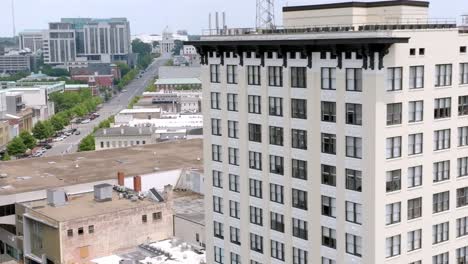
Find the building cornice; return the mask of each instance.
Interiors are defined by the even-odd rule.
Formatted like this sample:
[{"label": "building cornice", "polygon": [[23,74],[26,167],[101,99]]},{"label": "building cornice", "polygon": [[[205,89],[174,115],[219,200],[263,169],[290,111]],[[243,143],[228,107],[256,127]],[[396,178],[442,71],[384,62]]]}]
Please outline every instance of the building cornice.
[{"label": "building cornice", "polygon": [[395,6],[402,6],[423,7],[428,8],[430,3],[426,1],[421,1],[399,0],[394,0],[392,1],[387,1],[365,2],[346,2],[340,3],[322,4],[314,5],[292,6],[287,6],[283,7],[283,12],[307,11],[314,10],[332,9],[343,8],[351,8],[355,7],[360,8],[388,7]]}]

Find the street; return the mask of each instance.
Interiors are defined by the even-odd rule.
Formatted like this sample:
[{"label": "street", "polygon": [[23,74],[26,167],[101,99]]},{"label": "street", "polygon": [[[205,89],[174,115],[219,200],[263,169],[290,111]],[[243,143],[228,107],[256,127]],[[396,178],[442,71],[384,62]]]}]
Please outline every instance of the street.
[{"label": "street", "polygon": [[103,104],[103,107],[97,112],[101,115],[87,124],[73,124],[68,127],[71,128],[76,128],[82,133],[79,135],[72,135],[61,141],[52,143],[53,148],[45,152],[43,156],[45,157],[56,156],[76,152],[79,144],[81,140],[92,132],[95,126],[96,126],[102,121],[126,108],[133,97],[140,95],[144,92],[146,88],[157,74],[160,66],[164,65],[167,59],[156,58],[140,79],[135,79],[122,89],[126,92],[120,93],[107,102]]}]

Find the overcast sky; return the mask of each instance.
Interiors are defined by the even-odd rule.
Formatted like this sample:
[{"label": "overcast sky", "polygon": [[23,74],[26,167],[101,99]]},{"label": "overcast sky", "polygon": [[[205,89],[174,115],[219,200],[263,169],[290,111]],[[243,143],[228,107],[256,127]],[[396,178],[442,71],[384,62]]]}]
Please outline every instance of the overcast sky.
[{"label": "overcast sky", "polygon": [[[186,29],[192,34],[200,34],[202,29],[208,29],[208,12],[225,11],[227,15],[227,23],[229,27],[250,27],[255,25],[255,0],[15,0],[16,28],[18,32],[25,29],[36,29],[47,28],[47,23],[53,21],[59,21],[61,17],[95,17],[99,18],[112,17],[127,17],[131,24],[132,35],[143,33],[160,33],[167,24],[174,31],[178,29]],[[467,0],[431,0],[431,17],[438,18],[455,18],[459,19],[462,13],[468,13],[468,7]],[[12,36],[11,0],[0,0],[0,36]],[[281,24],[281,7],[285,5],[314,4],[334,2],[344,2],[340,0],[333,1],[327,0],[276,0],[276,18],[277,24]]]}]

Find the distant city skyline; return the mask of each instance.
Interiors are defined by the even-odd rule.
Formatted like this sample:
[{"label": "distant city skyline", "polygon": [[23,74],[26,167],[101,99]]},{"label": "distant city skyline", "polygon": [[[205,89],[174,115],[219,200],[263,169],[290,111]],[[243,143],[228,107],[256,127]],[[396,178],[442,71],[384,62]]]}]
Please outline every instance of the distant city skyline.
[{"label": "distant city skyline", "polygon": [[[15,0],[16,33],[29,29],[46,29],[49,22],[59,21],[63,17],[95,17],[99,18],[110,17],[127,17],[131,24],[132,35],[143,34],[160,34],[167,25],[174,31],[185,28],[190,34],[200,34],[202,29],[208,29],[208,13],[220,12],[225,11],[227,15],[227,26],[232,27],[253,27],[255,23],[255,0],[220,1],[216,0],[180,0],[162,3],[152,0],[138,0],[136,5],[134,1],[126,0],[64,0]],[[442,0],[431,0],[430,16],[434,18],[455,18],[459,21],[462,14],[468,12],[465,0],[451,0],[449,4]],[[3,11],[0,17],[0,37],[12,37],[11,1],[4,0],[2,7]],[[281,10],[283,6],[288,5],[317,4],[335,2],[345,2],[340,0],[335,1],[325,0],[276,0],[276,24],[281,25]]]}]

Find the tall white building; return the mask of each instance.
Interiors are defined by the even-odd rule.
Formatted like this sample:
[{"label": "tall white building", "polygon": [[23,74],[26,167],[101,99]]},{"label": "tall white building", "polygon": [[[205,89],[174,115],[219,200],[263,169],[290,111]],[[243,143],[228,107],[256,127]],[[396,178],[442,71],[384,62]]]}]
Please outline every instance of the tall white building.
[{"label": "tall white building", "polygon": [[43,40],[45,31],[43,30],[25,30],[27,31],[20,32],[19,35],[19,44],[20,50],[22,50],[29,49],[32,53],[36,53],[38,51],[43,49]]},{"label": "tall white building", "polygon": [[221,35],[205,36],[199,41],[187,43],[195,46],[201,56],[205,123],[204,152],[206,179],[206,222],[214,227],[207,230],[207,263],[233,263],[266,264],[270,263],[317,264],[361,263],[366,264],[425,264],[468,263],[468,36],[453,22],[432,21],[428,17],[429,2],[413,1],[383,1],[283,7],[284,28],[257,31],[229,29]]},{"label": "tall white building", "polygon": [[162,58],[163,57],[168,58],[172,56],[173,50],[175,46],[174,38],[172,33],[168,27],[166,27],[162,34],[162,38],[160,44],[160,49]]}]

